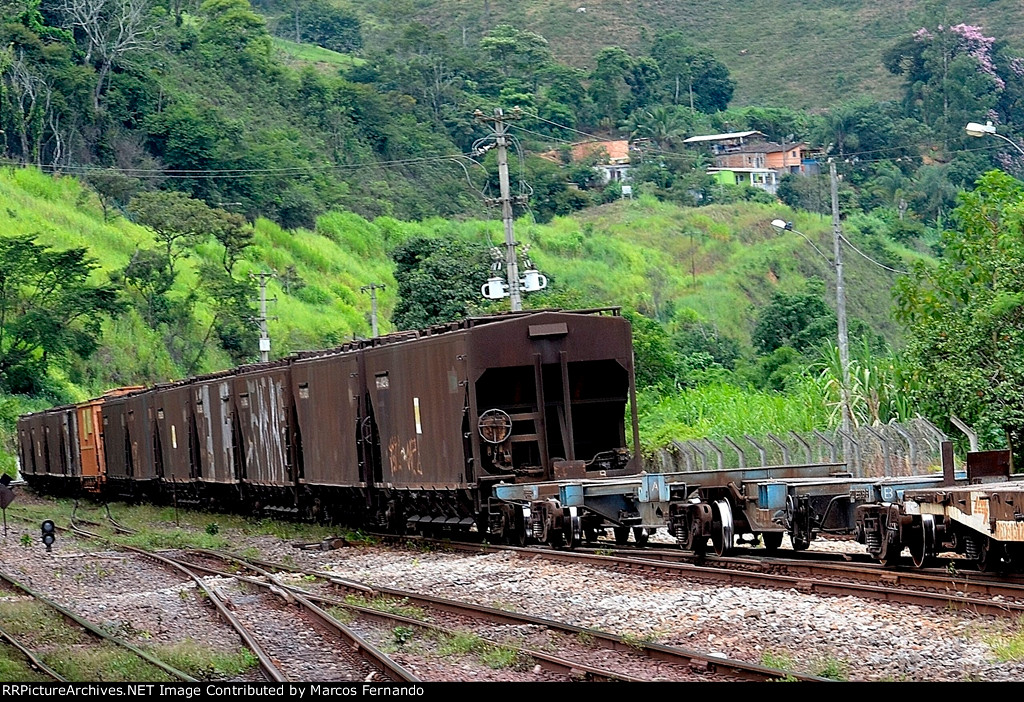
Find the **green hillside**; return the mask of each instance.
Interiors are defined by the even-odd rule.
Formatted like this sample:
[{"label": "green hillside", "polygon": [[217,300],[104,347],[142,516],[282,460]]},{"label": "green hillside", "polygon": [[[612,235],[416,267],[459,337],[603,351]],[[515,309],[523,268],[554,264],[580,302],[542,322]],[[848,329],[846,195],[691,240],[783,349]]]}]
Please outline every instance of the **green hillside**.
[{"label": "green hillside", "polygon": [[657,33],[679,30],[691,38],[694,45],[709,49],[726,65],[737,84],[733,106],[757,105],[805,109],[822,108],[863,93],[882,100],[895,97],[898,83],[881,65],[882,51],[920,27],[963,23],[981,25],[989,34],[996,32],[1014,47],[1024,47],[1024,5],[1013,0],[966,0],[956,3],[942,3],[875,0],[844,2],[813,0],[780,3],[769,0],[640,0],[633,2],[608,0],[371,0],[362,4],[383,24],[404,23],[413,18],[472,43],[495,25],[506,23],[544,35],[559,61],[592,70],[594,55],[605,46],[620,46],[629,50],[646,49]]},{"label": "green hillside", "polygon": [[[795,220],[797,227],[827,248],[831,223],[817,215],[796,215],[786,207],[749,203],[688,209],[644,197],[600,206],[575,217],[559,217],[545,225],[520,220],[516,236],[530,247],[530,255],[551,282],[549,292],[525,300],[532,307],[548,303],[551,294],[574,295],[598,304],[622,306],[670,324],[677,318],[692,316],[716,324],[722,332],[748,346],[756,309],[765,304],[776,290],[798,291],[812,275],[830,281],[830,267],[795,233],[778,236],[768,222],[777,216]],[[415,224],[381,217],[372,222],[351,213],[332,212],[319,217],[315,230],[285,231],[265,219],[255,222],[255,239],[235,277],[245,277],[249,272],[274,271],[280,276],[270,282],[269,328],[275,358],[303,349],[331,346],[357,336],[369,336],[370,298],[359,289],[373,282],[386,285],[378,295],[382,334],[389,330],[396,289],[390,252],[413,236],[448,237],[478,244],[501,241],[502,229],[498,220],[453,222],[436,218]],[[119,217],[106,222],[94,195],[72,178],[48,176],[30,168],[0,171],[0,222],[8,234],[38,233],[41,241],[57,248],[85,245],[99,264],[98,279],[125,265],[135,249],[153,245],[152,233]],[[107,326],[100,354],[114,362],[90,367],[77,384],[81,393],[94,393],[116,383],[161,382],[179,377],[183,370],[133,309]],[[891,274],[861,260],[848,261],[849,312],[895,341],[898,333],[889,316]],[[196,284],[196,267],[202,260],[215,260],[218,253],[212,242],[200,245],[188,260],[172,294],[182,295]],[[211,371],[231,364],[212,344],[199,368]],[[845,234],[865,248],[879,245],[851,224]],[[209,313],[201,303],[195,313],[201,324]],[[480,310],[488,309],[483,298],[470,302]],[[914,257],[908,249],[896,253]]]}]

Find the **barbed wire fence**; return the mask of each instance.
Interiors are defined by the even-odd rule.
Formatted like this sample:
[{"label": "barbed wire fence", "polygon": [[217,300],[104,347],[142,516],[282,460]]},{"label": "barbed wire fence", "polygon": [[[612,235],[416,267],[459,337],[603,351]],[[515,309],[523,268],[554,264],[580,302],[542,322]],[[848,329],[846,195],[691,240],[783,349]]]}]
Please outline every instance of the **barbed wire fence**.
[{"label": "barbed wire fence", "polygon": [[844,437],[841,430],[804,432],[791,431],[783,435],[769,433],[763,436],[727,436],[673,441],[670,446],[658,450],[648,462],[647,470],[654,472],[682,472],[833,463],[842,465],[856,477],[903,476],[927,474],[941,470],[941,442],[949,438],[927,419],[918,418],[905,422],[856,427],[849,438],[850,456],[843,456]]}]

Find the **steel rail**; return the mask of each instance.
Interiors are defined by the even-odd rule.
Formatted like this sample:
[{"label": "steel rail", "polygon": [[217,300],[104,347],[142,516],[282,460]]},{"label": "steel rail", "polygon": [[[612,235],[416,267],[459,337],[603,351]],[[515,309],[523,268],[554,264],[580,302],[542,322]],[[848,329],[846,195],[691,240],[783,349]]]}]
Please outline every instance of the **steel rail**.
[{"label": "steel rail", "polygon": [[[192,552],[233,562],[253,570],[269,580],[276,587],[287,590],[294,599],[324,623],[342,635],[360,655],[362,659],[369,663],[386,677],[395,682],[421,682],[416,676],[312,602],[305,592],[280,582],[273,574],[248,562],[244,559],[206,549],[187,549]],[[240,576],[224,573],[227,577],[238,577]],[[189,563],[188,567],[202,567]]]},{"label": "steel rail", "polygon": [[[220,571],[214,568],[197,564],[190,564],[195,568],[212,574],[233,577],[243,582],[266,588],[279,588],[278,594],[286,598],[298,595],[314,602],[340,607],[361,615],[390,623],[411,626],[449,636],[456,636],[459,632],[445,627],[398,614],[351,603],[341,599],[309,592],[299,587],[275,580],[275,586],[263,580]],[[545,669],[565,675],[571,678],[580,678],[590,681],[647,682],[647,679],[617,673],[533,650],[494,641],[481,637],[484,642],[496,647],[502,646],[534,659]],[[372,588],[346,583],[347,589],[371,595],[377,594]],[[466,606],[465,612],[475,612],[474,607]]]},{"label": "steel rail", "polygon": [[48,666],[29,649],[18,641],[15,637],[8,632],[0,628],[0,637],[21,652],[28,660],[31,667],[46,674],[58,682],[67,682],[67,679]]},{"label": "steel rail", "polygon": [[172,676],[184,682],[199,682],[198,680],[158,659],[150,654],[117,637],[110,635],[70,610],[52,601],[22,584],[7,574],[0,571],[0,578],[11,585],[52,608],[68,619],[74,622],[96,636],[110,641],[123,647]]},{"label": "steel rail", "polygon": [[[641,651],[655,660],[713,672],[721,672],[746,680],[794,679],[799,681],[832,682],[826,678],[781,670],[717,656],[710,656],[705,653],[685,648],[637,641],[613,634],[534,616],[473,604],[473,611],[486,616],[492,621],[513,624],[538,626],[576,636],[588,637],[613,650]],[[266,567],[298,574],[313,575],[324,579],[337,587],[364,594],[385,595],[429,607],[458,614],[467,607],[464,603],[414,592],[365,584],[338,578],[332,574],[307,570],[293,566],[254,559],[250,562]]]}]

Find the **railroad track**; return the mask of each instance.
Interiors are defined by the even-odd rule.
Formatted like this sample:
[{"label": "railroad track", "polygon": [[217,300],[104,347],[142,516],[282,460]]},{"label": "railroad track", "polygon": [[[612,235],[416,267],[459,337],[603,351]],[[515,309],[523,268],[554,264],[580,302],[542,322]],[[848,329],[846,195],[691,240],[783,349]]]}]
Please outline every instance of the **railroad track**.
[{"label": "railroad track", "polygon": [[858,564],[829,560],[823,561],[762,556],[697,557],[685,551],[672,549],[614,549],[602,547],[592,549],[558,550],[542,547],[522,547],[449,541],[424,537],[373,534],[377,538],[397,544],[405,542],[473,553],[511,551],[523,557],[538,557],[561,562],[584,563],[624,572],[644,572],[724,584],[792,589],[802,593],[841,597],[852,596],[886,602],[941,608],[964,608],[976,613],[1017,616],[1024,614],[1024,585],[1019,578],[1000,578],[970,570],[952,573],[944,569],[919,570],[910,568],[894,569],[871,563]]},{"label": "railroad track", "polygon": [[[78,670],[72,659],[87,659],[90,654],[105,656],[123,654],[141,661],[135,669],[148,680],[172,682],[198,682],[195,678],[162,661],[151,654],[106,631],[81,617],[69,609],[49,599],[7,574],[0,572],[0,580],[13,595],[0,601],[0,621],[8,621],[16,625],[23,615],[32,618],[42,617],[49,622],[42,636],[37,632],[15,633],[11,625],[0,631],[0,637],[19,651],[33,669],[56,681],[74,681],[76,676],[92,672]],[[29,610],[40,608],[44,611],[32,614]],[[71,673],[61,672],[66,667]]]},{"label": "railroad track", "polygon": [[[301,591],[310,599],[357,610],[362,614],[389,618],[393,615],[352,604],[351,600],[337,598],[338,591],[349,596],[383,598],[420,609],[441,621],[452,621],[462,629],[493,630],[496,626],[507,631],[512,627],[524,631],[540,631],[546,634],[543,640],[523,649],[523,654],[531,656],[537,664],[555,671],[568,669],[571,679],[583,678],[592,680],[755,681],[781,680],[825,681],[820,677],[789,672],[678,647],[666,646],[530,615],[393,588],[374,586],[338,578],[333,575],[271,562],[250,559],[249,563],[264,569],[287,572],[293,575],[320,578],[335,594],[317,594],[304,587]],[[571,650],[576,659],[548,661],[549,657],[539,649],[555,646],[562,653]],[[394,618],[397,623],[415,626],[426,626],[422,619]],[[593,660],[600,660],[605,668],[594,667]],[[611,665],[619,666],[618,671],[606,669]]]},{"label": "railroad track", "polygon": [[[264,677],[271,682],[302,681],[312,679],[320,681],[358,681],[419,682],[417,678],[314,604],[302,597],[291,595],[282,600],[272,591],[263,597],[253,597],[251,593],[234,587],[238,580],[234,573],[219,573],[225,581],[210,584],[200,573],[204,570],[185,560],[123,544],[117,547],[172,568],[190,578],[237,633],[245,645],[257,658]],[[77,535],[110,543],[106,538],[73,524],[71,530]],[[301,616],[297,618],[290,604],[299,604]],[[305,644],[304,639],[311,639],[313,643]]]}]

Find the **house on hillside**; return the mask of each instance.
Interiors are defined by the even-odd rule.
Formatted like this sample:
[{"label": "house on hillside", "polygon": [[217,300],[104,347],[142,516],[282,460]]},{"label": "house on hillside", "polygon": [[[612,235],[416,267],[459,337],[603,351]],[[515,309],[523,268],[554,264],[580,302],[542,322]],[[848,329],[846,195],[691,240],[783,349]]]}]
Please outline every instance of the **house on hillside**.
[{"label": "house on hillside", "polygon": [[684,140],[684,144],[707,146],[715,164],[707,170],[718,183],[734,185],[748,185],[775,194],[781,174],[792,173],[807,175],[818,172],[817,161],[810,157],[808,144],[802,142],[780,144],[766,140],[766,136],[758,130],[711,135],[695,136]]},{"label": "house on hillside", "polygon": [[588,158],[599,153],[601,157],[594,167],[600,174],[602,184],[607,184],[611,182],[619,182],[624,183],[629,181],[630,157],[629,141],[625,140],[610,140],[612,141],[584,142],[572,145],[571,150],[571,158],[574,163]]}]

